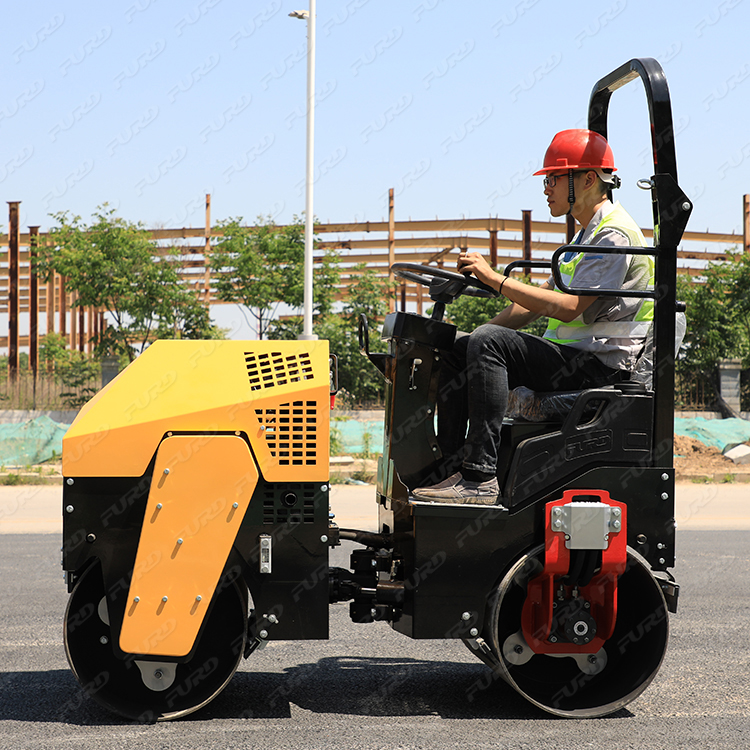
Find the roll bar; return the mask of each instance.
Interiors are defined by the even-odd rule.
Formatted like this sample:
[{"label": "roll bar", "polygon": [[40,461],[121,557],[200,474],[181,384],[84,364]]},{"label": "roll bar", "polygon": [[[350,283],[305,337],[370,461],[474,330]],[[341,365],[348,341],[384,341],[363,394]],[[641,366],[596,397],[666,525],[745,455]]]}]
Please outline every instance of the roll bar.
[{"label": "roll bar", "polygon": [[654,416],[653,453],[656,466],[672,468],[673,462],[674,355],[676,296],[677,249],[692,210],[692,203],[678,186],[671,101],[665,75],[661,66],[654,58],[635,58],[616,69],[596,83],[590,96],[588,116],[589,129],[607,137],[607,122],[609,103],[613,92],[639,77],[644,86],[648,104],[654,172],[650,180],[654,229],[654,248],[649,250],[655,256],[654,325],[655,357],[654,366]]}]

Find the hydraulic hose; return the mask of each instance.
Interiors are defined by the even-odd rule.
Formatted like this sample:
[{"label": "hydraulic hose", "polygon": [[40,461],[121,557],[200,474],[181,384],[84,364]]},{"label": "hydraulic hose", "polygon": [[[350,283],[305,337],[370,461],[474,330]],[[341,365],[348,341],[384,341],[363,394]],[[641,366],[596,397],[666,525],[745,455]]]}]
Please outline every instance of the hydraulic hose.
[{"label": "hydraulic hose", "polygon": [[342,529],[339,530],[339,539],[353,541],[360,544],[378,549],[388,548],[392,548],[392,535],[351,529]]}]

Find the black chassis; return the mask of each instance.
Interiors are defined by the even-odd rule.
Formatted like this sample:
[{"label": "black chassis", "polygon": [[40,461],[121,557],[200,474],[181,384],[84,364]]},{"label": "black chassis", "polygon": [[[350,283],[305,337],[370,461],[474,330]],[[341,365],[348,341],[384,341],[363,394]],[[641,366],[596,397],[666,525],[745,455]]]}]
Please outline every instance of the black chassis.
[{"label": "black chassis", "polygon": [[[502,577],[518,558],[545,543],[544,507],[547,502],[560,499],[564,490],[607,490],[612,498],[628,505],[627,545],[641,555],[655,573],[671,611],[676,611],[679,588],[668,570],[675,565],[673,418],[675,313],[685,308],[675,298],[677,248],[693,206],[678,185],[670,98],[664,73],[655,59],[633,59],[596,83],[589,101],[589,128],[606,136],[609,99],[615,90],[639,77],[646,90],[651,130],[654,172],[650,180],[655,243],[652,248],[618,248],[615,252],[646,253],[655,257],[655,289],[631,294],[654,300],[654,386],[648,391],[637,383],[581,392],[569,415],[557,423],[534,423],[506,420],[498,474],[503,498],[503,506],[445,505],[409,502],[410,490],[440,476],[442,457],[435,433],[434,415],[439,403],[438,382],[441,357],[452,348],[456,328],[440,319],[442,299],[436,302],[437,320],[399,311],[387,316],[381,337],[388,342],[388,352],[370,354],[368,336],[360,331],[362,348],[386,379],[385,439],[378,477],[378,501],[381,536],[353,555],[354,583],[344,592],[353,596],[352,616],[356,621],[389,620],[394,629],[413,638],[471,638],[483,630],[488,602]],[[556,251],[548,265],[562,288],[556,261],[569,247],[564,245]],[[621,290],[574,290],[576,294],[625,296]],[[586,416],[593,403],[598,407],[593,418]],[[343,571],[333,571],[332,578],[347,577]]]}]

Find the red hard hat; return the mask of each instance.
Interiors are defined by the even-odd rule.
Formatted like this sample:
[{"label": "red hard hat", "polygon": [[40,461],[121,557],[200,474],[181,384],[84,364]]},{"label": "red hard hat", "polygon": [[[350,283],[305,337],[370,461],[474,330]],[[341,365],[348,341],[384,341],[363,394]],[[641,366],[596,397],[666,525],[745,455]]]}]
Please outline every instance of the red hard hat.
[{"label": "red hard hat", "polygon": [[606,139],[598,133],[584,129],[571,129],[559,132],[554,137],[545,154],[543,168],[533,174],[538,175],[573,169],[609,169],[615,171],[613,153]]}]

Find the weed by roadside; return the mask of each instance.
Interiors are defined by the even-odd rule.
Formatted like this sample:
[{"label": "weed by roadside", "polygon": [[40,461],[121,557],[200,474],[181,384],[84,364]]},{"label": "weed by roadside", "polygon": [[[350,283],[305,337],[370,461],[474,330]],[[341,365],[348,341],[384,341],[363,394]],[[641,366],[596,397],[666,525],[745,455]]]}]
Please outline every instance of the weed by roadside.
[{"label": "weed by roadside", "polygon": [[37,476],[25,476],[13,473],[9,473],[4,475],[0,476],[0,485],[8,486],[12,486],[32,484],[37,484],[38,480]]}]

